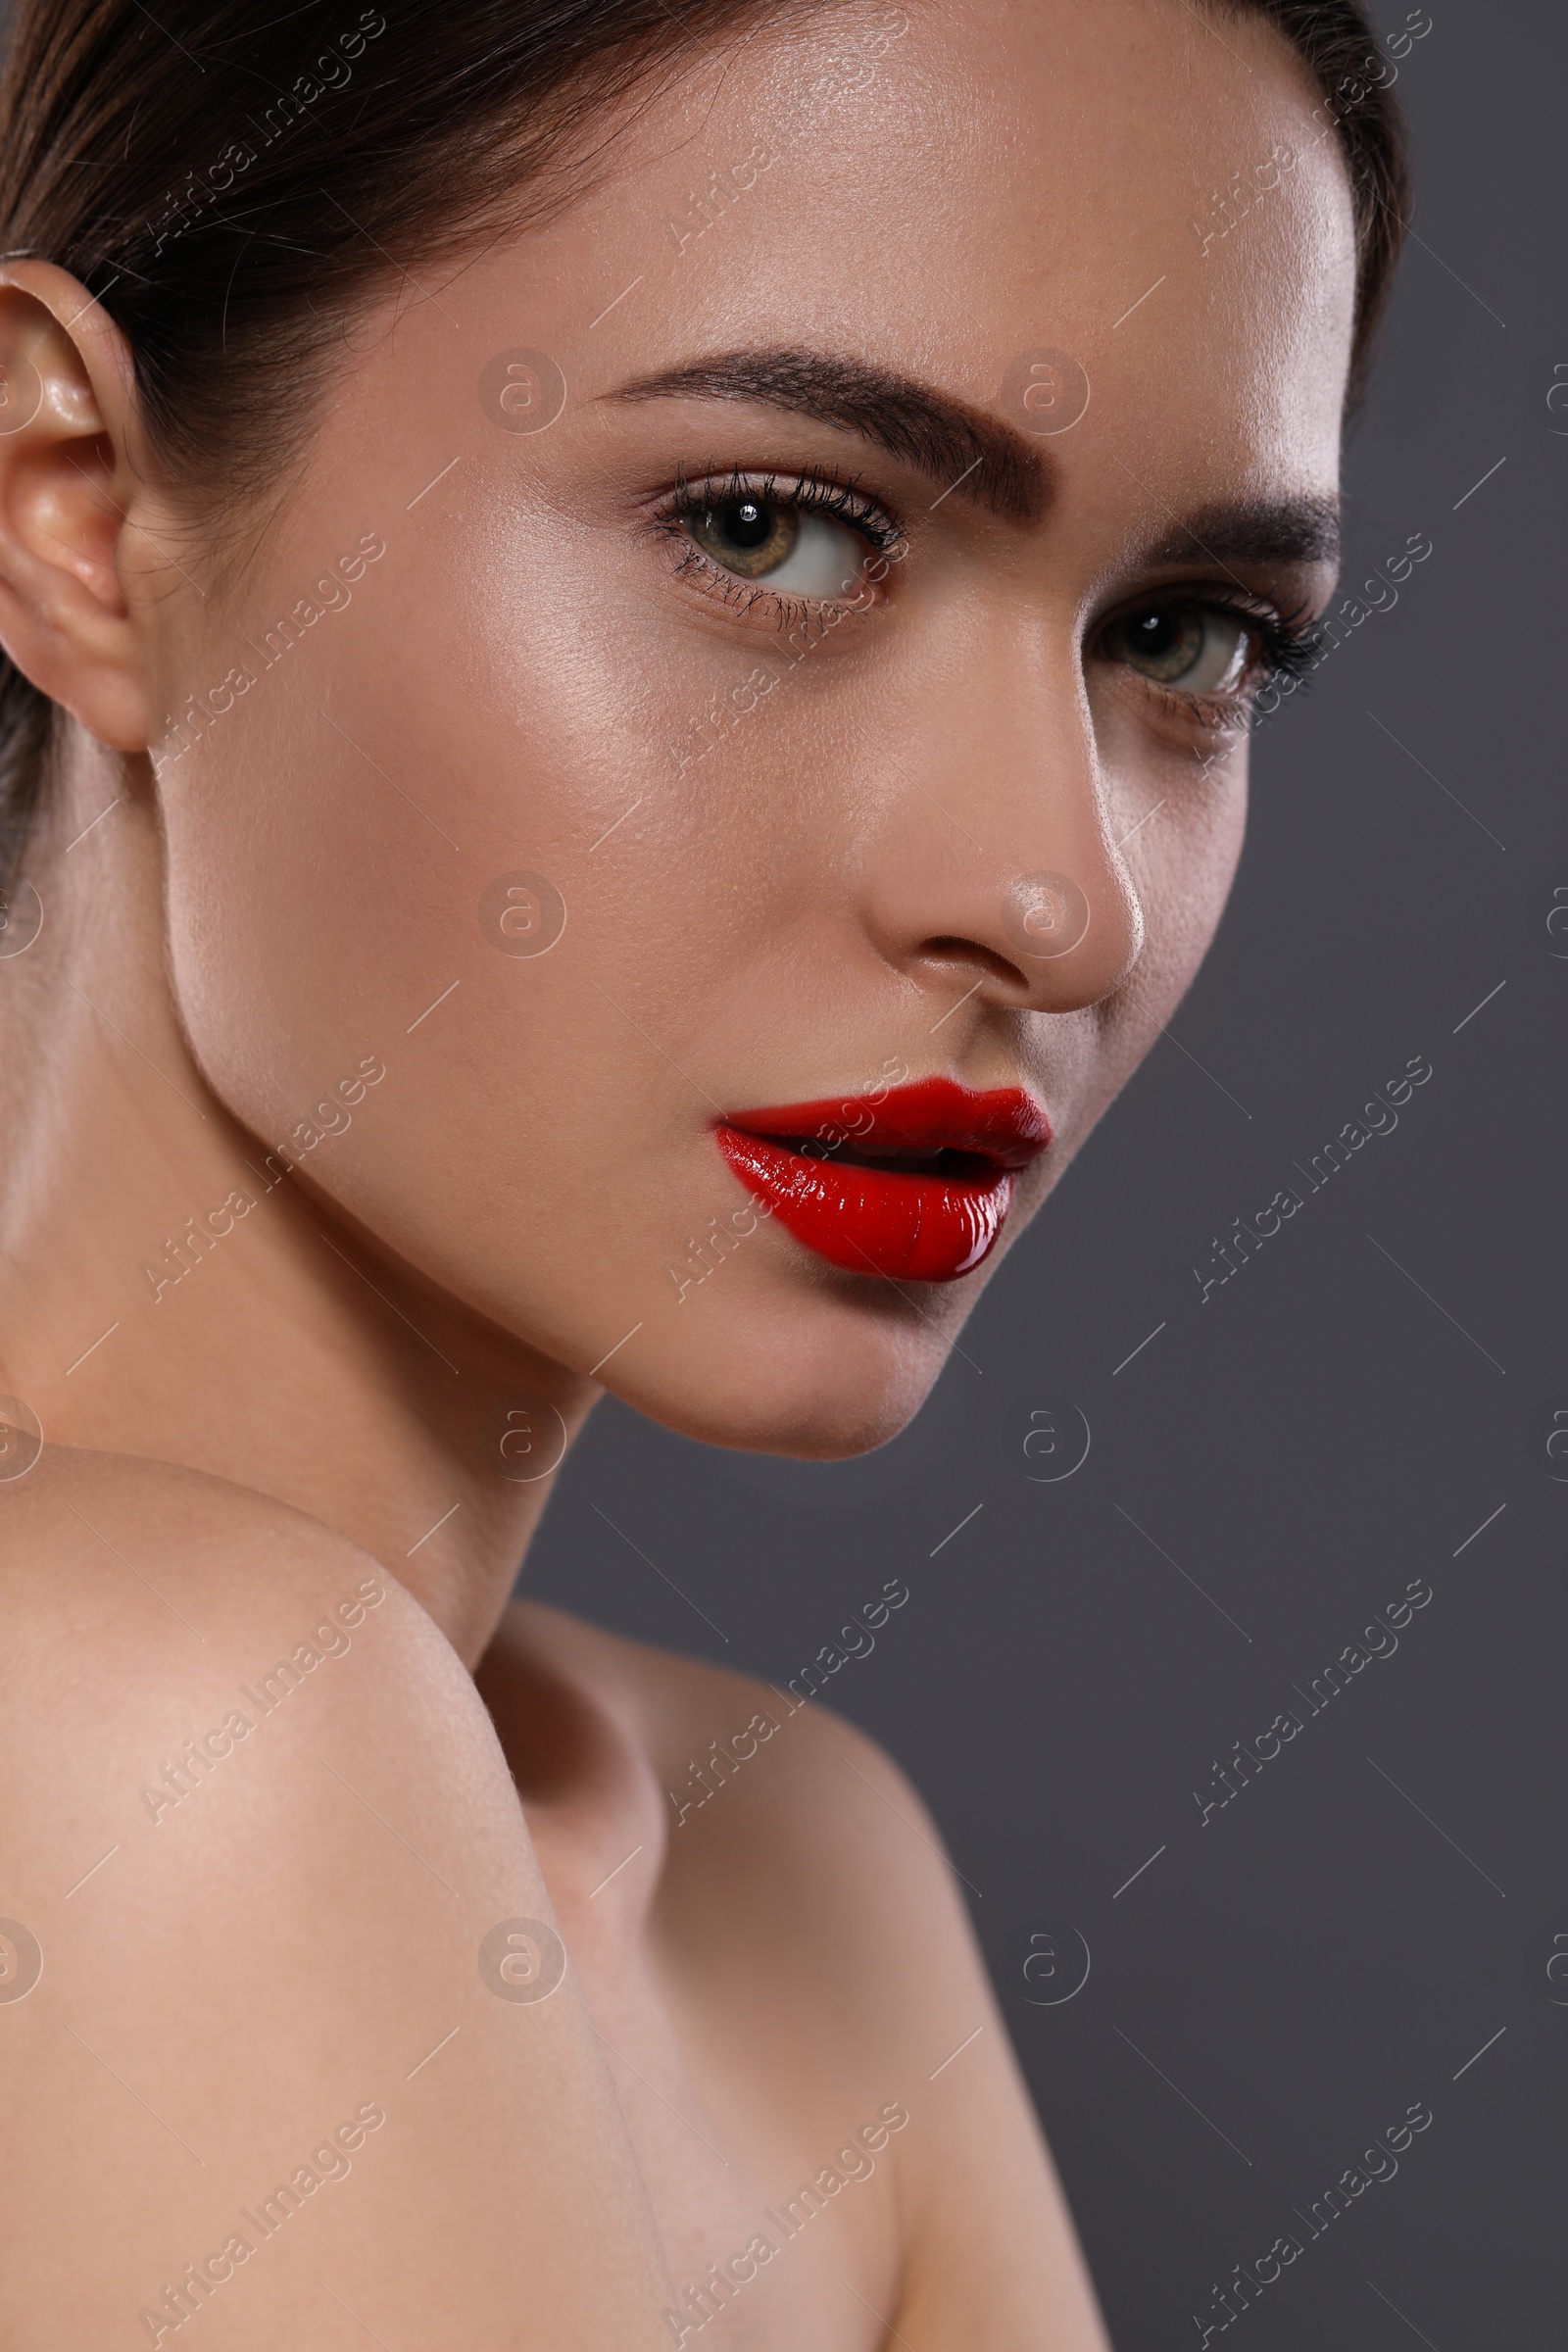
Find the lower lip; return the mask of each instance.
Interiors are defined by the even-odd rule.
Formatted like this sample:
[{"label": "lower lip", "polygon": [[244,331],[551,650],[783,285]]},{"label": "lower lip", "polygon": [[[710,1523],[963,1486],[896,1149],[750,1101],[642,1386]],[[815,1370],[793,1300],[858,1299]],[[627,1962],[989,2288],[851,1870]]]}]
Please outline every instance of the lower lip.
[{"label": "lower lip", "polygon": [[992,1251],[1010,1204],[1015,1177],[1009,1169],[974,1181],[902,1172],[809,1156],[772,1139],[749,1134],[722,1124],[715,1130],[717,1145],[731,1168],[794,1237],[839,1268],[859,1274],[918,1281],[949,1282],[975,1270]]}]

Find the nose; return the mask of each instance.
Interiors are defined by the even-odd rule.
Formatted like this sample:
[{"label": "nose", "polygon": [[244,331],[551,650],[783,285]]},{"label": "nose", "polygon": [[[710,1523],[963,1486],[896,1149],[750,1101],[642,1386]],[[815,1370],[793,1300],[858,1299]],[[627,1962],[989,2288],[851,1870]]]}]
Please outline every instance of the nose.
[{"label": "nose", "polygon": [[1143,909],[1131,874],[1110,833],[1106,788],[1076,655],[1043,667],[1025,655],[1015,662],[945,665],[903,710],[896,737],[866,738],[867,758],[882,767],[876,821],[863,841],[862,906],[876,945],[889,963],[934,981],[973,980],[975,993],[1017,1009],[1067,1012],[1098,1004],[1127,979],[1145,944]]}]

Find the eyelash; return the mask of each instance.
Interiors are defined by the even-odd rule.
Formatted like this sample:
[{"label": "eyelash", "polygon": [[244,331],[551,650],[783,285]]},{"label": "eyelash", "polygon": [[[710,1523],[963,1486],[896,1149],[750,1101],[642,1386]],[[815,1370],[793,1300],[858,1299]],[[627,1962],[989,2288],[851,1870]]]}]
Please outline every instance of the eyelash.
[{"label": "eyelash", "polygon": [[[694,478],[681,468],[675,490],[655,514],[655,527],[681,549],[676,576],[690,575],[703,591],[740,612],[770,609],[782,629],[821,611],[830,600],[786,595],[728,573],[687,536],[687,523],[704,513],[746,496],[792,512],[825,514],[860,535],[876,555],[895,558],[908,548],[904,527],[883,504],[860,489],[853,476],[843,480],[812,468],[781,485],[776,474],[748,472],[736,466],[725,476],[710,468]],[[1319,626],[1306,618],[1304,609],[1284,612],[1245,595],[1184,594],[1178,586],[1149,598],[1149,609],[1177,605],[1243,618],[1256,635],[1258,653],[1245,693],[1205,697],[1180,693],[1151,680],[1142,681],[1170,714],[1219,729],[1244,723],[1252,700],[1266,686],[1288,678],[1302,679],[1315,664],[1319,649]]]},{"label": "eyelash", "polygon": [[1321,624],[1308,618],[1304,606],[1285,612],[1240,593],[1232,595],[1184,593],[1179,586],[1151,595],[1138,610],[1156,610],[1179,606],[1204,613],[1218,613],[1246,620],[1257,639],[1257,656],[1242,689],[1225,697],[1186,694],[1146,678],[1139,681],[1168,714],[1218,731],[1244,729],[1250,722],[1252,703],[1267,686],[1291,678],[1302,681],[1316,664],[1321,643]]},{"label": "eyelash", "polygon": [[1304,607],[1284,612],[1242,595],[1233,599],[1205,598],[1206,609],[1229,611],[1250,621],[1256,635],[1259,649],[1254,689],[1288,676],[1300,677],[1312,664],[1318,649],[1318,626],[1307,618]]},{"label": "eyelash", "polygon": [[866,539],[874,556],[892,557],[908,545],[903,527],[885,507],[860,489],[854,478],[842,479],[811,469],[781,485],[776,475],[750,473],[736,467],[725,477],[710,471],[693,480],[682,468],[674,491],[655,515],[655,527],[681,548],[675,576],[689,575],[702,590],[741,612],[753,612],[760,606],[774,613],[781,629],[812,616],[836,600],[782,594],[760,582],[747,582],[725,571],[686,535],[686,524],[697,516],[735,500],[748,497],[792,513],[824,514]]}]

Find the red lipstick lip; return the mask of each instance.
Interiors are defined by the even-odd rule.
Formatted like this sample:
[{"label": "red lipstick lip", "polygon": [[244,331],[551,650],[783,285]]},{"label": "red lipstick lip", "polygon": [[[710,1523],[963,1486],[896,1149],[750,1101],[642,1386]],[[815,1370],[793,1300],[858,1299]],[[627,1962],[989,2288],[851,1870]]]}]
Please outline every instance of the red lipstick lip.
[{"label": "red lipstick lip", "polygon": [[977,1091],[936,1076],[885,1094],[830,1098],[729,1113],[715,1125],[715,1142],[734,1173],[797,1239],[842,1270],[893,1279],[951,1281],[976,1269],[995,1247],[1010,1204],[1016,1174],[1048,1149],[1052,1132],[1044,1108],[1021,1087]]},{"label": "red lipstick lip", "polygon": [[957,1152],[988,1159],[1001,1169],[1022,1170],[1043,1152],[1053,1138],[1047,1112],[1025,1090],[1015,1087],[979,1091],[945,1077],[933,1077],[892,1090],[879,1102],[870,1095],[846,1096],[726,1113],[722,1124],[743,1134],[762,1137],[888,1146],[914,1152]]}]

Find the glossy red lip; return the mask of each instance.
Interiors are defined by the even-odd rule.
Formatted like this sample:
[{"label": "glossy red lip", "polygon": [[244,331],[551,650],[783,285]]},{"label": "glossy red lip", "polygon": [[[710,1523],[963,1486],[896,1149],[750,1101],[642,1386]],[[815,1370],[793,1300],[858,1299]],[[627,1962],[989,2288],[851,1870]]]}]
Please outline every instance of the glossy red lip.
[{"label": "glossy red lip", "polygon": [[1053,1133],[1043,1107],[1021,1088],[974,1090],[936,1076],[876,1097],[874,1093],[732,1112],[717,1125],[714,1138],[733,1171],[752,1192],[765,1200],[788,1231],[832,1263],[852,1272],[924,1281],[951,1281],[977,1268],[993,1249],[1010,1204],[1015,1175],[1046,1151]]}]

